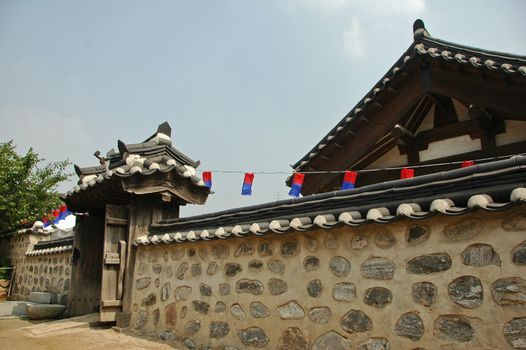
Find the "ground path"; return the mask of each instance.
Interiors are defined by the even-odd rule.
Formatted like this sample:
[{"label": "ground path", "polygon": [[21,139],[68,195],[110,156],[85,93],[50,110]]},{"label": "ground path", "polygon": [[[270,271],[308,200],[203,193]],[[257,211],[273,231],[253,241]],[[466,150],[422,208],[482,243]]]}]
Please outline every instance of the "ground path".
[{"label": "ground path", "polygon": [[0,349],[19,350],[69,350],[73,349],[78,350],[88,349],[107,350],[130,349],[174,349],[173,347],[146,339],[142,339],[117,332],[106,326],[94,326],[88,327],[87,325],[74,327],[65,322],[63,328],[54,323],[38,321],[33,321],[17,318],[0,318]]}]

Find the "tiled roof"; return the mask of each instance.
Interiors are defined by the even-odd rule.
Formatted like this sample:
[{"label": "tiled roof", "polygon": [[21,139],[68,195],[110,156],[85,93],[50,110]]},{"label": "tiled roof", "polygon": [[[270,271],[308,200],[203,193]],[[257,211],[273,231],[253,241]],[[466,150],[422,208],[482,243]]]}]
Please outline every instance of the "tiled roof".
[{"label": "tiled roof", "polygon": [[58,254],[73,251],[73,245],[74,237],[68,237],[66,238],[59,239],[48,241],[41,241],[35,244],[32,248],[28,249],[25,253],[26,256],[38,256],[43,255]]},{"label": "tiled roof", "polygon": [[126,144],[119,140],[118,143],[118,153],[113,149],[109,151],[104,159],[97,153],[96,154],[101,160],[102,165],[82,168],[75,166],[75,170],[79,178],[78,184],[63,197],[66,199],[74,194],[88,189],[115,177],[124,178],[139,174],[145,176],[153,174],[158,172],[163,173],[168,173],[174,171],[180,176],[184,178],[188,178],[193,186],[200,187],[207,191],[204,182],[196,174],[196,169],[200,163],[199,161],[194,161],[175,148],[172,144],[170,126],[165,122],[159,126],[158,131],[144,142],[135,144]]},{"label": "tiled roof", "polygon": [[516,205],[523,205],[526,201],[526,156],[517,156],[512,158],[439,173],[430,174],[408,179],[385,182],[354,189],[313,195],[299,198],[192,217],[168,220],[150,226],[150,234],[136,239],[135,244],[140,245],[242,237],[253,235],[264,235],[268,233],[283,233],[295,231],[306,231],[319,228],[328,229],[344,226],[357,226],[369,223],[388,223],[403,218],[415,220],[427,218],[433,215],[461,215],[477,209],[491,211],[504,210]]},{"label": "tiled roof", "polygon": [[333,141],[343,130],[355,136],[354,124],[358,118],[365,115],[370,107],[378,103],[378,98],[391,88],[392,83],[399,77],[403,76],[409,65],[416,61],[415,59],[420,56],[471,67],[482,71],[499,71],[505,74],[526,78],[526,56],[522,56],[479,49],[453,43],[430,37],[420,20],[421,28],[414,31],[415,40],[407,50],[380,80],[337,125],[304,156],[292,166],[295,171],[302,171],[315,158],[323,155],[324,148]]}]

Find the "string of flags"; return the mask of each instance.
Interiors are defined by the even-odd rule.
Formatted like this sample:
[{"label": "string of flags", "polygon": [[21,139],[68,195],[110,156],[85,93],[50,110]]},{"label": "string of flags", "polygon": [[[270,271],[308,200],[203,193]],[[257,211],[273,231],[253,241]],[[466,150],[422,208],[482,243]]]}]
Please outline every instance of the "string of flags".
[{"label": "string of flags", "polygon": [[60,221],[66,218],[67,216],[73,214],[66,208],[68,207],[64,204],[57,209],[53,210],[52,214],[43,217],[42,221],[44,225],[44,227],[47,227],[53,224],[57,224]]},{"label": "string of flags", "polygon": [[[359,172],[365,172],[372,169],[365,169],[367,170],[353,171],[349,170],[341,171],[331,171],[299,172],[293,173],[290,190],[288,194],[292,197],[300,197],[302,187],[306,175],[310,174],[331,173],[344,173],[343,180],[341,187],[341,190],[347,190],[355,188]],[[241,195],[248,196],[252,195],[252,187],[255,175],[255,172],[245,172],[241,191]],[[400,169],[400,179],[404,179],[413,178],[415,175],[415,168],[421,168],[425,166],[406,167],[389,168],[389,170]],[[210,189],[212,188],[212,171],[203,171],[201,176],[206,187]],[[452,162],[446,164],[460,164],[462,168],[463,168],[475,165],[475,161],[471,160],[460,162]],[[215,171],[219,173],[240,173],[237,171]],[[263,174],[280,174],[283,172],[260,172]]]}]

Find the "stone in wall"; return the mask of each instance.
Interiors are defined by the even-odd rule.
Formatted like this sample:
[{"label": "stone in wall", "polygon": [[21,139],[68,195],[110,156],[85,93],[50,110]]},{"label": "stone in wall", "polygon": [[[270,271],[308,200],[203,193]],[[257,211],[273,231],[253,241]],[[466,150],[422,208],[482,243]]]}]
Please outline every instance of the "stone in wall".
[{"label": "stone in wall", "polygon": [[252,255],[255,251],[255,250],[254,246],[248,243],[244,242],[241,242],[237,247],[234,253],[234,257],[244,256],[248,256]]},{"label": "stone in wall", "polygon": [[160,274],[162,271],[162,265],[157,263],[152,265],[152,271],[156,274]]},{"label": "stone in wall", "polygon": [[282,256],[287,257],[295,256],[299,253],[300,249],[298,241],[295,239],[290,239],[283,241],[281,244],[281,252]]},{"label": "stone in wall", "polygon": [[522,231],[526,230],[526,213],[518,213],[508,218],[504,219],[502,224],[502,228],[507,231]]},{"label": "stone in wall", "polygon": [[160,332],[158,336],[160,337],[158,338],[164,341],[171,341],[175,340],[176,336],[174,331],[162,331],[164,332]]},{"label": "stone in wall", "polygon": [[437,298],[438,292],[436,287],[433,283],[429,282],[418,282],[412,285],[412,298],[415,303],[428,307],[435,303]]},{"label": "stone in wall", "polygon": [[424,241],[428,239],[430,235],[430,231],[427,226],[417,225],[412,225],[407,229],[406,236],[406,241],[409,243],[419,243]]},{"label": "stone in wall", "polygon": [[143,277],[145,278],[140,278],[136,280],[136,286],[137,290],[141,290],[146,288],[150,285],[151,281],[151,278],[149,277]]},{"label": "stone in wall", "polygon": [[395,270],[395,266],[393,262],[387,258],[379,257],[370,257],[362,263],[360,268],[362,276],[365,278],[383,280],[388,280],[393,278]]},{"label": "stone in wall", "polygon": [[183,249],[176,249],[170,252],[170,256],[173,262],[179,260],[184,257],[184,253],[185,253]]},{"label": "stone in wall", "polygon": [[212,294],[212,288],[211,286],[201,282],[199,287],[201,296],[206,297],[213,295]]},{"label": "stone in wall", "polygon": [[228,257],[229,255],[229,247],[224,244],[219,244],[212,247],[212,255],[217,259],[224,259]]},{"label": "stone in wall", "polygon": [[355,298],[356,300],[356,287],[353,283],[347,282],[342,282],[335,284],[332,291],[332,295],[335,300],[340,301],[345,301],[349,302],[354,300]]},{"label": "stone in wall", "polygon": [[419,340],[423,335],[424,331],[424,326],[423,322],[418,313],[414,312],[408,312],[401,315],[394,328],[396,334],[402,337],[405,337],[415,341]]},{"label": "stone in wall", "polygon": [[172,304],[167,305],[164,310],[165,316],[165,322],[166,328],[171,329],[175,329],[177,324],[177,307],[175,303],[170,303]]},{"label": "stone in wall", "polygon": [[207,269],[207,274],[210,275],[215,275],[217,272],[219,268],[218,264],[215,262],[210,262]]},{"label": "stone in wall", "polygon": [[392,293],[389,289],[382,287],[373,287],[367,289],[364,294],[364,303],[378,308],[382,308],[389,304],[391,304],[392,300]]},{"label": "stone in wall", "polygon": [[245,321],[246,317],[245,313],[243,309],[240,304],[236,303],[235,302],[232,306],[231,304],[230,310],[231,314],[237,319],[241,321]]},{"label": "stone in wall", "polygon": [[192,305],[195,311],[200,313],[206,315],[209,313],[210,305],[206,302],[197,300],[193,300],[192,303]]},{"label": "stone in wall", "polygon": [[270,271],[276,274],[284,274],[285,272],[285,267],[284,263],[280,260],[269,260],[268,263],[268,267]]},{"label": "stone in wall", "polygon": [[258,246],[258,255],[261,257],[267,257],[273,255],[274,248],[273,245],[272,241],[268,240],[263,240]]},{"label": "stone in wall", "polygon": [[337,249],[339,245],[338,242],[338,241],[334,234],[330,233],[326,233],[324,239],[324,244],[326,249],[333,250]]},{"label": "stone in wall", "polygon": [[449,225],[445,228],[443,232],[445,236],[449,239],[453,241],[462,241],[471,239],[481,232],[483,228],[483,223],[479,220],[469,218],[464,220],[459,223],[453,225]]},{"label": "stone in wall", "polygon": [[349,333],[364,332],[370,331],[373,326],[371,319],[361,310],[353,310],[355,309],[349,311],[341,317],[340,321],[340,325],[342,329]]},{"label": "stone in wall", "polygon": [[207,259],[209,254],[208,249],[204,248],[202,248],[198,250],[198,254],[201,259],[205,260]]},{"label": "stone in wall", "polygon": [[143,275],[147,273],[148,271],[148,264],[141,262],[138,266],[138,275]]},{"label": "stone in wall", "polygon": [[475,308],[481,305],[483,301],[483,289],[481,281],[477,278],[473,276],[463,276],[454,280],[449,284],[448,288],[448,292],[451,300],[462,307],[470,309]]},{"label": "stone in wall", "polygon": [[314,323],[323,324],[327,324],[332,316],[332,313],[330,308],[325,306],[320,306],[322,307],[314,307],[310,309],[309,308],[308,315],[309,319]]},{"label": "stone in wall", "polygon": [[258,280],[242,279],[236,282],[236,292],[239,293],[248,293],[256,295],[258,295],[262,294],[264,290],[264,286],[263,283]]},{"label": "stone in wall", "polygon": [[462,263],[465,265],[482,267],[483,266],[493,265],[500,266],[501,262],[499,255],[495,251],[492,246],[485,244],[476,243],[469,246],[463,251],[461,255],[462,259]]},{"label": "stone in wall", "polygon": [[259,271],[261,270],[263,266],[263,262],[260,260],[253,260],[248,263],[248,266],[251,271]]},{"label": "stone in wall", "polygon": [[520,266],[525,266],[526,264],[526,240],[518,245],[513,249],[511,253],[512,255],[512,262]]},{"label": "stone in wall", "polygon": [[144,306],[152,306],[156,304],[157,300],[156,294],[155,293],[151,293],[143,299],[141,305]]},{"label": "stone in wall", "polygon": [[313,280],[311,280],[307,285],[307,292],[310,297],[318,297],[321,295],[322,289],[323,289],[321,280],[317,279]]},{"label": "stone in wall", "polygon": [[165,274],[166,278],[172,278],[173,276],[173,267],[171,266],[167,266],[165,270]]},{"label": "stone in wall", "polygon": [[243,329],[238,331],[238,336],[241,341],[243,345],[253,347],[260,348],[264,348],[268,344],[270,340],[266,334],[264,330],[258,327],[251,327]]},{"label": "stone in wall", "polygon": [[368,242],[367,237],[361,234],[355,234],[350,241],[350,248],[356,250],[360,250],[364,248],[368,245]]},{"label": "stone in wall", "polygon": [[473,339],[474,335],[474,330],[470,323],[468,319],[460,315],[441,315],[435,320],[434,325],[434,334],[439,337],[446,340],[457,342],[467,342]]},{"label": "stone in wall", "polygon": [[184,329],[187,336],[190,336],[195,334],[200,330],[201,326],[201,321],[197,320],[193,320],[187,322]]},{"label": "stone in wall", "polygon": [[185,319],[185,318],[187,314],[188,309],[187,306],[182,306],[180,314],[180,319]]},{"label": "stone in wall", "polygon": [[223,296],[228,295],[230,294],[231,290],[231,288],[229,284],[223,283],[219,285],[219,295]]},{"label": "stone in wall", "polygon": [[183,301],[188,299],[191,293],[192,289],[192,287],[188,286],[181,286],[175,289],[175,300],[178,301]]},{"label": "stone in wall", "polygon": [[302,332],[299,328],[295,327],[291,327],[284,330],[280,337],[276,350],[307,350],[308,346],[307,342]]},{"label": "stone in wall", "polygon": [[148,256],[148,261],[151,262],[157,262],[159,257],[159,253],[156,251],[152,251],[154,252],[150,252]]},{"label": "stone in wall", "polygon": [[339,277],[345,277],[350,273],[351,269],[351,265],[349,261],[345,258],[340,256],[335,256],[333,257],[332,257],[329,263],[329,267],[332,273]]},{"label": "stone in wall", "polygon": [[195,277],[200,276],[202,273],[202,267],[200,263],[195,263],[197,264],[192,264],[190,270],[192,276]]},{"label": "stone in wall", "polygon": [[305,244],[306,248],[309,252],[314,253],[317,251],[319,244],[316,238],[312,237],[305,237]]},{"label": "stone in wall", "polygon": [[270,316],[270,312],[268,308],[262,303],[258,301],[255,301],[250,303],[250,313],[253,318],[265,318]]},{"label": "stone in wall", "polygon": [[229,324],[225,322],[219,321],[211,321],[209,325],[209,334],[210,338],[223,338],[229,334],[230,330]]},{"label": "stone in wall", "polygon": [[240,264],[236,263],[227,263],[225,266],[225,272],[226,276],[230,277],[234,277],[237,273],[242,271],[242,268]]},{"label": "stone in wall", "polygon": [[381,230],[374,235],[374,239],[377,246],[378,247],[382,249],[388,249],[395,246],[396,242],[394,235],[390,232],[386,230]]},{"label": "stone in wall", "polygon": [[196,250],[193,248],[189,248],[187,252],[188,257],[192,257],[196,255]]},{"label": "stone in wall", "polygon": [[518,318],[515,318],[510,321],[504,325],[503,332],[506,339],[512,346],[515,349],[526,349],[526,317],[522,317]]},{"label": "stone in wall", "polygon": [[169,297],[171,293],[171,287],[170,282],[168,282],[164,284],[161,289],[160,294],[161,301],[166,301]]},{"label": "stone in wall", "polygon": [[292,300],[287,303],[279,306],[277,308],[278,315],[279,315],[281,319],[286,320],[293,320],[300,319],[304,318],[305,314],[304,310],[300,304],[296,301]]},{"label": "stone in wall", "polygon": [[391,347],[389,341],[384,338],[374,337],[369,339],[358,347],[358,350],[391,350]]},{"label": "stone in wall", "polygon": [[446,253],[435,253],[433,254],[429,254],[416,257],[408,261],[407,266],[407,271],[411,273],[418,274],[425,274],[436,273],[448,270],[451,267],[452,263],[451,257]]},{"label": "stone in wall", "polygon": [[221,313],[225,311],[226,309],[226,305],[225,303],[221,301],[217,301],[215,305],[214,311],[217,313]]},{"label": "stone in wall", "polygon": [[149,316],[148,312],[144,310],[140,310],[135,321],[135,327],[136,329],[140,329],[144,327],[146,324],[149,318]]},{"label": "stone in wall", "polygon": [[346,338],[338,333],[334,331],[330,331],[324,334],[323,334],[316,339],[313,344],[312,350],[351,350],[351,341]]},{"label": "stone in wall", "polygon": [[154,285],[157,289],[160,285],[160,278],[156,278],[154,281]]},{"label": "stone in wall", "polygon": [[284,293],[287,292],[287,284],[284,280],[273,278],[271,278],[267,284],[271,295],[279,295]]},{"label": "stone in wall", "polygon": [[498,305],[503,306],[521,306],[526,305],[526,281],[521,278],[517,277],[509,277],[500,279],[494,282],[492,286],[492,294],[495,301]]},{"label": "stone in wall", "polygon": [[319,268],[320,262],[319,258],[315,256],[308,256],[304,259],[303,263],[304,269],[308,272],[313,271]]},{"label": "stone in wall", "polygon": [[184,275],[188,268],[188,263],[184,262],[179,265],[179,266],[176,273],[176,278],[182,280],[184,277]]}]

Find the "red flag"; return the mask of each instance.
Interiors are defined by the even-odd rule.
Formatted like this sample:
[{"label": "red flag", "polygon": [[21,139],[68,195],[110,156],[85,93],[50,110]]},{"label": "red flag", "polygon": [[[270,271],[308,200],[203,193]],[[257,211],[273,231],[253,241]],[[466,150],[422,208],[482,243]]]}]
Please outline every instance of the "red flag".
[{"label": "red flag", "polygon": [[414,177],[414,169],[407,168],[403,168],[401,171],[401,179],[405,179]]},{"label": "red flag", "polygon": [[463,168],[475,165],[475,162],[472,160],[466,160],[468,161],[463,161],[462,165],[460,166]]}]

